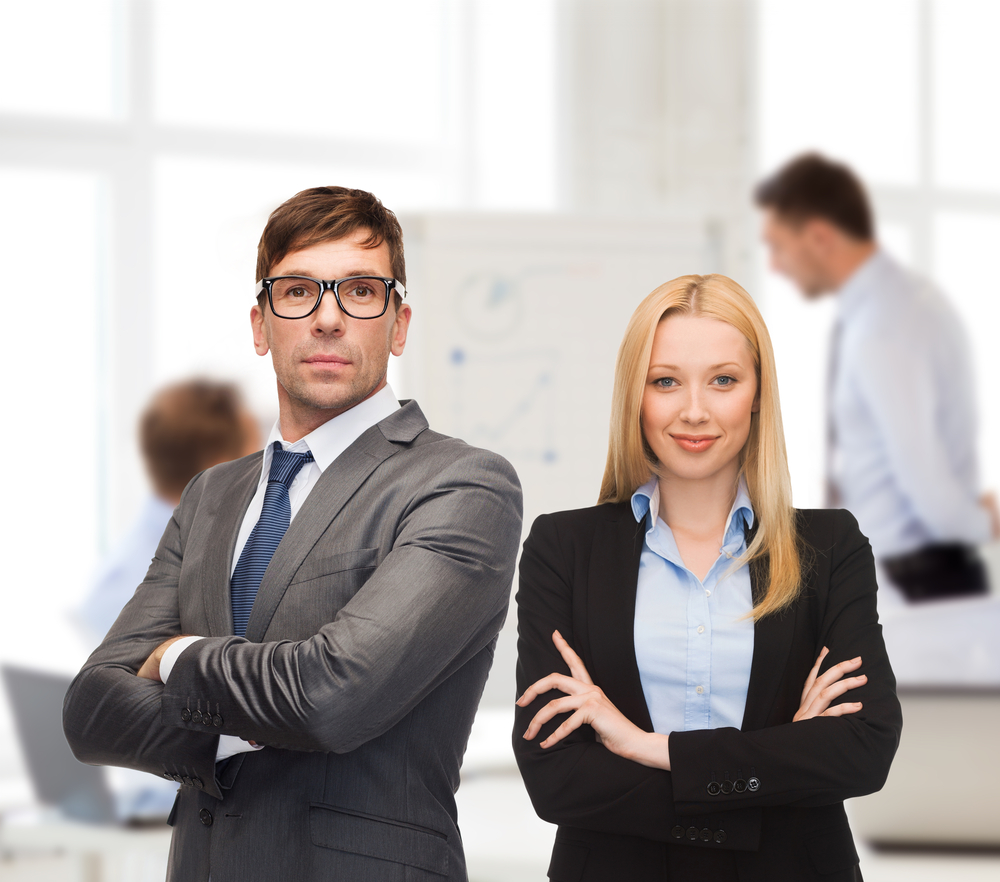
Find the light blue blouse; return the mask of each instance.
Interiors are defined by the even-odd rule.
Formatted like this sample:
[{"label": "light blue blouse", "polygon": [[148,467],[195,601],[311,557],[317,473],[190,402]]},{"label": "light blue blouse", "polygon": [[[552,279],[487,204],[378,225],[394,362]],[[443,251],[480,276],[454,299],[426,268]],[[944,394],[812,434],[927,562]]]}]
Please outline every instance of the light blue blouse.
[{"label": "light blue blouse", "polygon": [[752,618],[741,618],[753,609],[749,567],[744,563],[732,572],[732,559],[746,551],[744,525],[752,527],[754,515],[745,484],[741,481],[726,526],[720,554],[702,582],[683,563],[670,528],[659,516],[660,499],[657,480],[652,479],[634,493],[630,502],[637,522],[646,521],[647,528],[640,560],[634,626],[634,644],[642,687],[656,733],[724,727],[742,727],[754,648],[754,626]]}]

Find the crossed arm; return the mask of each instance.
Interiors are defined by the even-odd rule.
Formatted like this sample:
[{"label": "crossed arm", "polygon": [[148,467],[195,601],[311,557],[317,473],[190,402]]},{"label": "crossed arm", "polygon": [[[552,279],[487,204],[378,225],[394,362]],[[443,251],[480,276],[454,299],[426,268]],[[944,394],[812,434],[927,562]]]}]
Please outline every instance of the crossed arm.
[{"label": "crossed arm", "polygon": [[[347,752],[386,731],[493,639],[505,615],[520,528],[521,494],[514,471],[498,457],[490,455],[470,474],[469,463],[437,473],[401,516],[393,547],[361,588],[336,616],[309,639],[253,643],[237,637],[207,637],[187,648],[177,661],[166,686],[154,679],[164,649],[185,630],[177,591],[184,552],[184,532],[176,519],[170,524],[147,579],[71,687],[64,709],[64,727],[73,750],[84,762],[124,766],[157,773],[183,766],[207,782],[214,780],[215,735],[228,734],[287,749]],[[181,711],[193,698],[217,704],[224,724],[210,729],[182,719]]]},{"label": "crossed arm", "polygon": [[[746,814],[768,805],[826,805],[879,789],[898,741],[900,718],[894,679],[886,657],[876,615],[874,569],[869,546],[846,512],[830,537],[829,592],[814,638],[828,648],[810,668],[802,666],[791,703],[789,670],[776,672],[784,684],[774,725],[751,732],[731,728],[655,734],[641,730],[591,681],[585,666],[552,631],[569,636],[584,656],[596,622],[586,623],[573,608],[573,539],[560,534],[558,523],[548,518],[537,520],[522,555],[519,596],[519,699],[514,743],[518,762],[538,815],[551,823],[666,841],[679,816],[726,812],[727,847],[739,848],[734,833],[742,829],[751,841],[760,817]],[[705,790],[715,773],[753,767],[762,783],[759,789],[713,799]],[[854,692],[858,701],[840,703],[847,692]],[[832,659],[842,660],[824,670]]]},{"label": "crossed arm", "polygon": [[[646,732],[627,719],[592,680],[583,662],[557,630],[553,634],[553,642],[571,672],[569,676],[555,672],[533,683],[516,702],[519,707],[528,707],[539,697],[555,690],[566,693],[566,697],[551,700],[534,716],[523,736],[526,741],[536,738],[544,724],[560,714],[571,714],[539,745],[544,749],[553,746],[584,724],[592,726],[599,743],[618,756],[651,768],[670,770],[669,734]],[[846,676],[861,666],[861,656],[836,664],[820,675],[820,667],[830,650],[824,646],[804,683],[799,709],[792,720],[797,721],[820,716],[839,716],[860,711],[863,702],[846,702],[831,706],[831,702],[848,691],[867,683],[866,675]]]}]

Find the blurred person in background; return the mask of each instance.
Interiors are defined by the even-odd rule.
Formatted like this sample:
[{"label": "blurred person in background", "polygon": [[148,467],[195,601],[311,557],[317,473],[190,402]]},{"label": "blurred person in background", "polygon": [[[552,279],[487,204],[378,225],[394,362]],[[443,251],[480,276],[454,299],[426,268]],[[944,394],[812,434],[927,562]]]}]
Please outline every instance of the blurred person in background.
[{"label": "blurred person in background", "polygon": [[173,384],[156,393],[140,418],[139,431],[140,447],[153,490],[133,525],[101,564],[92,588],[78,615],[95,643],[103,637],[142,581],[173,511],[180,501],[183,490],[195,475],[214,465],[248,455],[260,449],[261,439],[255,418],[244,405],[236,385],[199,378]]},{"label": "blurred person in background", "polygon": [[[403,354],[410,320],[401,228],[395,216],[371,193],[337,186],[304,190],[272,211],[258,246],[256,301],[249,313],[254,348],[275,369],[279,416],[262,454],[209,468],[189,484],[162,537],[149,573],[67,693],[63,726],[74,753],[84,762],[130,767],[182,783],[171,817],[173,834],[167,875],[171,882],[237,882],[433,879],[465,882],[467,875],[455,800],[459,770],[507,608],[521,526],[521,492],[516,473],[500,456],[431,431],[416,401],[398,402],[386,379],[389,356]],[[213,290],[195,282],[178,296],[192,309]]]},{"label": "blurred person in background", "polygon": [[849,511],[793,509],[773,353],[763,319],[749,294],[724,275],[684,276],[655,289],[633,313],[616,361],[608,458],[597,506],[540,516],[523,546],[518,594],[518,705],[513,742],[519,767],[539,817],[558,824],[549,878],[582,882],[736,882],[740,879],[852,882],[862,876],[842,800],[881,789],[898,743],[902,717],[876,611],[876,581],[871,548]]},{"label": "blurred person in background", "polygon": [[987,573],[976,547],[1000,536],[1000,517],[994,495],[980,493],[976,452],[977,418],[968,340],[954,307],[936,287],[900,266],[876,241],[872,209],[864,186],[849,167],[813,153],[797,157],[758,185],[754,199],[763,212],[763,233],[773,268],[790,279],[807,299],[834,293],[838,299],[828,373],[826,476],[827,505],[847,508],[855,514],[883,570],[909,601],[988,593]]}]

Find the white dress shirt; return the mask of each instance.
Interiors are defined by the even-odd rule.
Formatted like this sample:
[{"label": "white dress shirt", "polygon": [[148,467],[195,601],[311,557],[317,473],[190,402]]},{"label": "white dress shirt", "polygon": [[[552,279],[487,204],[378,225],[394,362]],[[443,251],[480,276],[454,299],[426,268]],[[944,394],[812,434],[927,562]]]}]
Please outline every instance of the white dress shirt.
[{"label": "white dress shirt", "polygon": [[[301,468],[288,489],[292,520],[327,467],[368,429],[398,410],[400,405],[390,387],[386,385],[382,390],[349,410],[331,419],[297,442],[289,443],[281,435],[280,422],[275,422],[265,446],[258,488],[248,507],[239,531],[231,565],[231,576],[244,547],[261,514],[273,453],[273,443],[278,440],[286,451],[297,453],[313,452],[314,461]],[[191,636],[175,642],[165,651],[160,663],[160,676],[163,683],[167,682],[176,660],[184,650],[203,637]],[[216,762],[235,754],[261,748],[236,736],[220,735]]]},{"label": "white dress shirt", "polygon": [[940,290],[908,272],[882,251],[875,251],[838,292],[838,325],[830,406],[834,441],[832,471],[842,504],[856,516],[877,557],[900,555],[933,543],[981,544],[990,538],[988,513],[980,506],[976,448],[977,421],[969,343],[957,314]]},{"label": "white dress shirt", "polygon": [[632,494],[632,510],[637,521],[647,523],[638,577],[634,625],[634,645],[641,683],[654,730],[658,733],[741,726],[745,710],[754,646],[753,600],[749,567],[744,563],[733,569],[732,561],[746,551],[745,528],[753,525],[754,515],[745,484],[742,480],[726,523],[718,558],[701,581],[684,565],[671,530],[660,515],[659,483],[654,478]]}]

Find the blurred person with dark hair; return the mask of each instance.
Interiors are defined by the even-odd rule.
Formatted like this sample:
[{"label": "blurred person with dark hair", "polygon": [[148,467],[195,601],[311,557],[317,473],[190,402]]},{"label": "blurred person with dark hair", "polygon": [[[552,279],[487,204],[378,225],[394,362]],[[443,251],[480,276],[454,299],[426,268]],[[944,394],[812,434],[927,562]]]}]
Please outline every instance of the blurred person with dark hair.
[{"label": "blurred person with dark hair", "polygon": [[[271,213],[258,247],[256,301],[249,313],[257,355],[272,356],[280,415],[261,454],[210,468],[190,482],[164,533],[148,575],[67,693],[63,727],[77,757],[88,763],[126,766],[179,782],[168,871],[170,882],[446,879],[463,882],[467,876],[455,801],[460,766],[506,614],[521,526],[521,490],[514,469],[500,456],[431,431],[416,401],[399,402],[386,382],[389,356],[403,354],[410,320],[401,229],[396,218],[371,192],[322,186],[298,193]],[[192,302],[212,293],[193,285]]]},{"label": "blurred person with dark hair", "polygon": [[79,617],[97,639],[102,638],[143,579],[174,509],[179,504],[183,490],[195,475],[214,465],[242,457],[260,449],[260,435],[254,416],[246,409],[236,385],[205,379],[195,379],[168,386],[155,394],[140,418],[139,439],[144,461],[153,489],[134,524],[102,563]]},{"label": "blurred person with dark hair", "polygon": [[977,420],[968,340],[954,307],[936,287],[903,268],[878,245],[871,206],[863,184],[849,168],[815,153],[795,158],[757,186],[754,198],[763,212],[763,234],[775,270],[791,279],[807,299],[837,294],[837,317],[830,352],[826,473],[828,506],[848,508],[855,514],[885,572],[909,600],[988,593],[987,575],[976,546],[1000,535],[1000,520],[994,495],[980,493],[975,445]]}]

